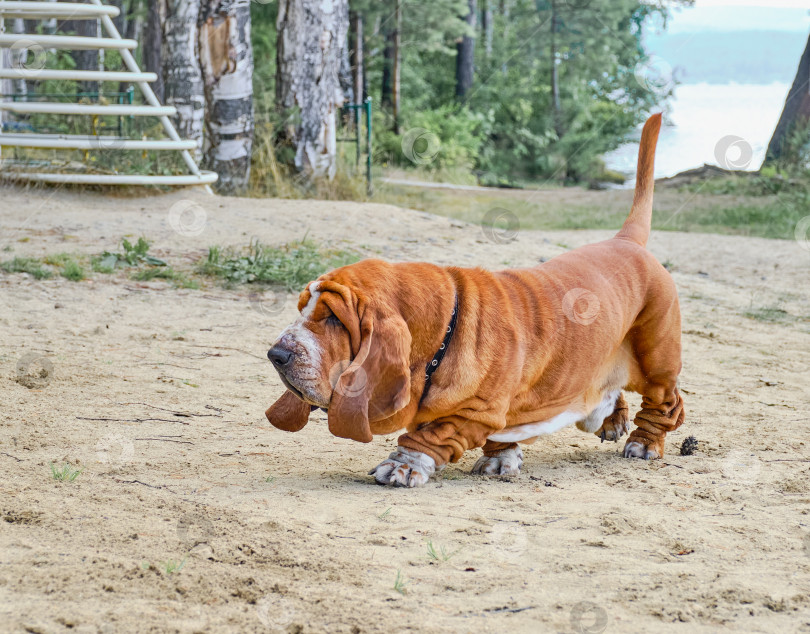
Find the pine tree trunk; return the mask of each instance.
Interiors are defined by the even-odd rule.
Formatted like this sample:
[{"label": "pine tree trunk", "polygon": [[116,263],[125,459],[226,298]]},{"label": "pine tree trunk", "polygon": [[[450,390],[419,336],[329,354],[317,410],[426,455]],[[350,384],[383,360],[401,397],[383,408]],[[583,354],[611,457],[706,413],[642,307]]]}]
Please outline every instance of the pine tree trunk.
[{"label": "pine tree trunk", "polygon": [[[473,34],[469,36],[464,36],[461,41],[457,46],[456,83],[456,97],[460,100],[464,100],[472,86],[474,75],[474,67],[475,39]],[[476,24],[476,0],[468,0],[469,13],[466,18],[466,22],[474,32]]]},{"label": "pine tree trunk", "polygon": [[204,165],[218,174],[217,192],[230,195],[244,194],[249,183],[251,154],[254,128],[253,107],[253,56],[251,38],[250,0],[202,0],[199,33],[199,53],[206,98],[205,120],[207,133],[204,154]]},{"label": "pine tree trunk", "polygon": [[401,83],[401,64],[402,60],[401,43],[402,15],[402,8],[403,0],[396,0],[395,13],[394,18],[395,22],[393,38],[393,66],[392,89],[392,107],[393,123],[392,130],[397,136],[400,132]]},{"label": "pine tree trunk", "polygon": [[296,148],[295,164],[297,168],[316,177],[325,176],[331,179],[336,171],[336,112],[343,102],[339,79],[341,54],[348,31],[348,0],[280,0],[277,27],[277,103],[281,109],[298,108],[300,118],[292,137]]},{"label": "pine tree trunk", "polygon": [[552,118],[556,135],[560,139],[563,135],[562,117],[559,84],[559,64],[556,40],[558,21],[556,2],[552,0],[551,7],[552,12],[551,21],[550,55],[551,65],[550,74],[552,102]]},{"label": "pine tree trunk", "polygon": [[780,159],[783,155],[787,141],[794,131],[810,123],[810,37],[802,56],[794,82],[788,94],[782,114],[770,141],[766,155],[765,163]]},{"label": "pine tree trunk", "polygon": [[351,26],[352,40],[351,49],[351,63],[353,76],[354,98],[357,104],[362,103],[365,97],[363,81],[364,77],[364,61],[363,57],[364,53],[363,18],[361,14],[355,12],[350,16]]},{"label": "pine tree trunk", "polygon": [[392,95],[393,93],[393,77],[394,55],[393,30],[388,30],[385,34],[385,43],[383,53],[383,62],[381,82],[381,106],[384,108],[391,108],[393,101]]},{"label": "pine tree trunk", "polygon": [[163,24],[164,36],[162,54],[162,75],[166,105],[174,106],[178,111],[174,122],[179,134],[183,138],[197,141],[199,145],[195,152],[195,159],[199,162],[202,157],[202,147],[205,107],[205,92],[202,74],[199,63],[197,47],[198,39],[198,24],[200,17],[200,0],[163,0],[165,18]]},{"label": "pine tree trunk", "polygon": [[493,40],[494,31],[493,26],[493,21],[492,0],[483,0],[483,4],[484,4],[481,15],[482,19],[482,32],[484,37],[485,47],[485,54],[487,58],[490,58],[492,54]]},{"label": "pine tree trunk", "polygon": [[143,69],[148,72],[153,72],[157,74],[157,81],[152,83],[151,87],[158,99],[163,103],[165,98],[162,68],[163,28],[162,4],[161,0],[148,0],[146,24],[141,48],[143,64]]}]

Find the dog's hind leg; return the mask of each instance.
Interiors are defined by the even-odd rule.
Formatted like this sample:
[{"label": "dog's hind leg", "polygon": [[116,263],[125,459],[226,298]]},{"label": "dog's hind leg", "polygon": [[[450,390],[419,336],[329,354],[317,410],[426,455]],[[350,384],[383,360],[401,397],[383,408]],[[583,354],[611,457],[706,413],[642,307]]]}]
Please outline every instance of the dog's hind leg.
[{"label": "dog's hind leg", "polygon": [[615,404],[614,411],[606,417],[604,419],[600,428],[594,432],[603,442],[606,440],[617,442],[625,434],[629,432],[630,426],[628,405],[624,397],[624,394],[620,392]]},{"label": "dog's hind leg", "polygon": [[624,456],[648,459],[663,457],[666,434],[678,428],[684,422],[684,411],[683,400],[677,388],[677,381],[681,368],[680,313],[674,287],[670,292],[671,301],[647,306],[640,316],[631,332],[631,342],[637,366],[631,374],[630,389],[642,394],[642,408],[636,415],[634,421],[637,428],[632,431],[624,447]]}]

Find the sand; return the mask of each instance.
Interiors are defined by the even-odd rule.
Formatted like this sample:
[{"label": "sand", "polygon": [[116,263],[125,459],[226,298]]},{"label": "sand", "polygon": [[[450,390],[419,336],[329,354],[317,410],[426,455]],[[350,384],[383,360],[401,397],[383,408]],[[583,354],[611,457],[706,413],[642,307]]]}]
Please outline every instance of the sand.
[{"label": "sand", "polygon": [[[658,231],[649,248],[671,268],[683,303],[685,425],[667,437],[667,456],[656,462],[622,459],[620,445],[569,428],[526,448],[522,475],[511,479],[488,479],[467,474],[480,453],[472,451],[421,490],[379,488],[366,473],[396,446],[395,434],[365,445],[329,436],[322,413],[297,435],[271,428],[262,413],[284,390],[264,355],[277,333],[296,316],[294,294],[262,300],[245,288],[175,289],[165,281],[135,282],[122,273],[76,282],[0,272],[0,630],[16,632],[775,632],[810,631],[810,295],[810,246],[797,242]],[[459,221],[380,205],[309,201],[226,199],[191,190],[144,198],[0,188],[0,246],[13,248],[1,258],[62,252],[96,253],[115,248],[124,234],[153,240],[153,252],[178,267],[188,266],[212,244],[243,246],[253,237],[275,244],[303,237],[385,258],[498,268],[527,265],[610,235],[610,231],[519,232],[511,243]],[[56,482],[49,467],[67,462],[83,470],[73,482]],[[695,455],[680,456],[678,447],[691,434],[700,442]],[[18,381],[19,373],[34,375],[27,387]]]}]

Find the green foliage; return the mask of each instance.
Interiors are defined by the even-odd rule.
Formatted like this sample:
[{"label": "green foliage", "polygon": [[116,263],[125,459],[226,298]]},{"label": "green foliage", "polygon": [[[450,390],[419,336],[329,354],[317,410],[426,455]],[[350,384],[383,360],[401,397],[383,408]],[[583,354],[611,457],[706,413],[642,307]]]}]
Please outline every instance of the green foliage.
[{"label": "green foliage", "polygon": [[86,275],[84,269],[75,260],[69,259],[64,264],[61,273],[62,277],[72,281],[80,281],[85,279]]},{"label": "green foliage", "polygon": [[43,268],[40,261],[32,258],[16,257],[11,260],[0,263],[0,269],[10,273],[27,273],[40,280],[49,278],[53,275],[49,270]]},{"label": "green foliage", "polygon": [[93,259],[93,268],[98,272],[110,273],[117,268],[128,267],[134,267],[143,265],[156,266],[162,267],[167,266],[166,262],[153,256],[148,255],[150,244],[145,238],[139,237],[136,243],[133,244],[123,237],[121,245],[124,252],[120,253],[114,253],[107,251]]},{"label": "green foliage", "polygon": [[305,239],[278,247],[261,245],[258,241],[252,242],[246,250],[241,252],[231,249],[223,249],[217,246],[210,247],[206,260],[199,265],[199,272],[205,275],[220,277],[227,282],[236,284],[249,283],[259,283],[280,284],[290,291],[299,289],[305,283],[317,277],[328,270],[357,261],[356,255],[346,251],[321,249],[313,242]]},{"label": "green foliage", "polygon": [[54,463],[50,463],[50,467],[52,478],[57,481],[62,481],[73,482],[82,471],[82,469],[78,469],[66,462],[61,468],[56,467]]}]

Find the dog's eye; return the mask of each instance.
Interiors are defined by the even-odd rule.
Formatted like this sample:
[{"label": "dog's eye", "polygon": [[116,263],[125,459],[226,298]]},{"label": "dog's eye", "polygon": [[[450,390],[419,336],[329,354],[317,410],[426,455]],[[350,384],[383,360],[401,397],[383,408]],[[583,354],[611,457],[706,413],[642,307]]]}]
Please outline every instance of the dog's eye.
[{"label": "dog's eye", "polygon": [[342,327],[343,325],[341,321],[333,314],[327,317],[326,322],[329,325],[333,326]]}]

